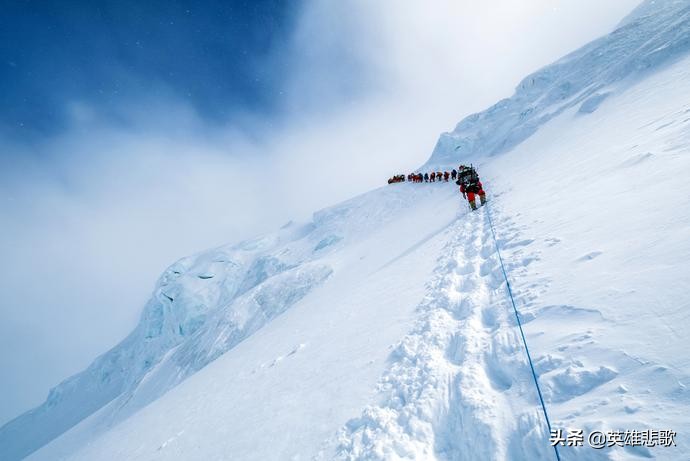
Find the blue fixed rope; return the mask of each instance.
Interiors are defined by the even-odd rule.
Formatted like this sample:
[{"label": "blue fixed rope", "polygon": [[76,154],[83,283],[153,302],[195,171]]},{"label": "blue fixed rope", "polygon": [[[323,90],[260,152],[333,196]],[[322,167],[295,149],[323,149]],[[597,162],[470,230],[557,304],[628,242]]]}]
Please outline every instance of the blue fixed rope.
[{"label": "blue fixed rope", "polygon": [[[487,215],[500,264],[500,266],[506,282],[508,294],[510,298],[517,322],[528,360],[543,412],[550,434],[552,430],[546,407],[539,384],[537,375],[535,371],[533,363],[526,340],[519,314],[516,305],[511,286],[504,266],[494,228],[491,218],[491,214],[487,207]],[[557,460],[561,460],[557,444],[553,446]]]}]

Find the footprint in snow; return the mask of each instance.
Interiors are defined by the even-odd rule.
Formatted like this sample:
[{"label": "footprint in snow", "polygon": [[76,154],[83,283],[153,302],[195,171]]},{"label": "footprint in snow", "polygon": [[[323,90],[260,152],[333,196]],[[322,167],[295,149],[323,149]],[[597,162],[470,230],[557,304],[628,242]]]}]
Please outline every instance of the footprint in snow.
[{"label": "footprint in snow", "polygon": [[584,394],[614,379],[618,374],[618,372],[606,366],[601,366],[597,369],[589,369],[573,366],[569,366],[566,370],[553,376],[547,387],[546,392],[551,401],[556,402],[563,402]]},{"label": "footprint in snow", "polygon": [[533,262],[538,260],[540,258],[534,257],[526,257],[521,260],[521,264],[524,268],[525,267],[529,265]]},{"label": "footprint in snow", "polygon": [[549,305],[543,306],[540,310],[540,314],[548,315],[557,318],[564,319],[566,316],[570,319],[576,319],[588,316],[595,316],[599,318],[603,318],[601,311],[593,308],[578,307],[576,306],[568,305],[562,304],[564,305]]},{"label": "footprint in snow", "polygon": [[476,282],[472,279],[468,277],[465,277],[460,284],[457,289],[458,292],[468,292],[473,291],[476,287]]},{"label": "footprint in snow", "polygon": [[537,358],[534,364],[536,372],[540,375],[547,373],[556,369],[561,366],[564,362],[563,358],[559,356],[554,356],[550,354],[545,355]]},{"label": "footprint in snow", "polygon": [[497,266],[497,263],[492,259],[487,259],[481,264],[480,269],[480,276],[484,277],[491,274]]},{"label": "footprint in snow", "polygon": [[534,239],[525,239],[516,242],[512,242],[508,243],[504,246],[505,249],[509,249],[517,247],[521,247],[526,246],[534,242]]},{"label": "footprint in snow", "polygon": [[638,412],[641,408],[642,407],[638,404],[631,404],[623,406],[623,410],[628,414],[633,414]]},{"label": "footprint in snow", "polygon": [[488,307],[482,310],[482,323],[484,327],[493,331],[498,328],[498,318],[497,313],[495,308],[491,307]]},{"label": "footprint in snow", "polygon": [[512,387],[513,381],[511,377],[505,372],[503,367],[494,359],[487,359],[485,371],[490,381],[490,383],[495,390],[502,391],[506,391]]},{"label": "footprint in snow", "polygon": [[591,261],[599,256],[604,253],[601,251],[592,251],[582,256],[575,261],[582,262]]},{"label": "footprint in snow", "polygon": [[455,320],[463,320],[467,318],[470,314],[472,310],[472,302],[466,297],[459,301],[456,305],[452,306],[452,313]]},{"label": "footprint in snow", "polygon": [[501,391],[505,391],[511,388],[513,383],[513,378],[509,373],[512,362],[509,355],[506,355],[505,351],[501,351],[501,345],[494,339],[492,343],[491,349],[484,354],[484,358],[483,367],[486,374],[490,381],[491,386],[496,390]]},{"label": "footprint in snow", "polygon": [[482,258],[485,259],[489,258],[495,251],[493,246],[492,246],[487,245],[483,246],[480,253]]},{"label": "footprint in snow", "polygon": [[528,323],[536,319],[536,315],[532,312],[519,312],[519,314],[520,320],[523,325]]},{"label": "footprint in snow", "polygon": [[491,234],[487,233],[482,234],[481,243],[483,245],[489,245],[492,240]]},{"label": "footprint in snow", "polygon": [[469,246],[469,245],[464,247],[464,255],[466,259],[471,259],[477,255],[478,251],[476,247],[474,246]]},{"label": "footprint in snow", "polygon": [[463,362],[465,357],[466,339],[459,333],[454,333],[447,347],[446,353],[446,357],[449,362],[455,365],[461,365]]},{"label": "footprint in snow", "polygon": [[461,266],[458,266],[455,271],[457,275],[466,275],[470,274],[474,272],[474,268],[472,264],[469,262]]}]

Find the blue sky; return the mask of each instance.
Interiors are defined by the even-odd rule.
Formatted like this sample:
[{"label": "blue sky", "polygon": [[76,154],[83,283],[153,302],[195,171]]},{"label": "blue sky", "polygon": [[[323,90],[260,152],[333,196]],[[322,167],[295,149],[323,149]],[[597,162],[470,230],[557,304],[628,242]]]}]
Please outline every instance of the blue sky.
[{"label": "blue sky", "polygon": [[5,5],[0,20],[0,53],[2,57],[0,121],[7,132],[26,138],[50,134],[65,128],[64,106],[75,100],[97,105],[100,111],[115,116],[120,106],[140,98],[152,99],[170,94],[183,99],[208,120],[225,120],[231,118],[235,107],[248,107],[256,111],[270,111],[275,102],[276,80],[281,73],[280,60],[272,60],[270,68],[264,62],[286,42],[300,3],[271,0],[243,1],[97,1],[71,1],[62,2],[15,1]]},{"label": "blue sky", "polygon": [[427,159],[440,132],[450,129],[463,117],[506,97],[524,76],[611,29],[638,2],[627,0],[603,4],[594,0],[473,1],[437,0],[430,2],[369,0],[146,2],[120,1],[70,2],[14,1],[4,7],[0,20],[0,250],[4,260],[0,268],[0,371],[0,424],[42,401],[51,386],[86,367],[91,360],[117,343],[133,328],[159,274],[170,264],[187,254],[273,230],[290,219],[305,220],[316,210],[383,184],[391,173],[413,169]]}]

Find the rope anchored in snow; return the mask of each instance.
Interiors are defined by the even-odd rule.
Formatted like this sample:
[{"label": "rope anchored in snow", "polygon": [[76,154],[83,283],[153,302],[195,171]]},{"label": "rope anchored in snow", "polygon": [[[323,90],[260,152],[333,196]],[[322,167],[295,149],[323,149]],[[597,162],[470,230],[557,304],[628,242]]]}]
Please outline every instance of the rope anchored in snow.
[{"label": "rope anchored in snow", "polygon": [[[487,215],[492,235],[502,272],[506,282],[507,291],[510,298],[519,329],[522,340],[530,367],[541,405],[548,429],[550,434],[552,431],[551,424],[540,387],[538,379],[529,350],[520,318],[516,305],[512,289],[504,265],[496,236],[494,227],[492,222],[490,210],[487,207]],[[553,446],[557,460],[561,460],[557,445]]]}]

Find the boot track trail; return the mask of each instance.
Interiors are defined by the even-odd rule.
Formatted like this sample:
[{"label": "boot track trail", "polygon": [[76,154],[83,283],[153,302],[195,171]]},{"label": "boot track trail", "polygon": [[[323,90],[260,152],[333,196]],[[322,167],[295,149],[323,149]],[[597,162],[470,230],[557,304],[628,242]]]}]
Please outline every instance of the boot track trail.
[{"label": "boot track trail", "polygon": [[[451,225],[451,236],[438,261],[437,267],[418,308],[420,317],[413,331],[400,342],[391,355],[389,368],[381,379],[379,404],[366,407],[361,416],[348,422],[340,434],[338,452],[340,459],[389,459],[470,460],[549,459],[554,456],[548,443],[549,437],[506,288],[488,221],[487,209],[483,207],[477,211],[463,214]],[[521,261],[526,267],[531,258]]]}]

